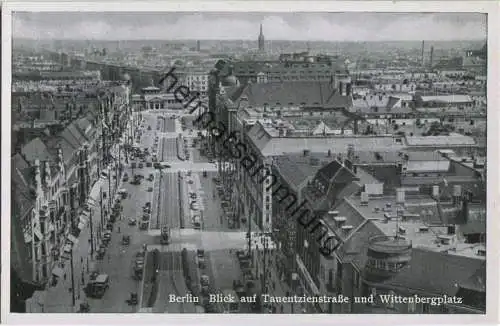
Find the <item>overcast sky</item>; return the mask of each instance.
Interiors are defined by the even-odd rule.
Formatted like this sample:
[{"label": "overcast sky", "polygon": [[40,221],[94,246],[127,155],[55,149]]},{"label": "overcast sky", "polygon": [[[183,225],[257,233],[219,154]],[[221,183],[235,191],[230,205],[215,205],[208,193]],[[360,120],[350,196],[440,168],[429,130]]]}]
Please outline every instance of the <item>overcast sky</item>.
[{"label": "overcast sky", "polygon": [[305,40],[344,41],[399,40],[473,40],[486,38],[486,15],[471,13],[429,13],[281,13],[179,13],[145,13],[63,12],[53,13],[45,12],[35,13],[17,12],[12,14],[13,20],[13,37],[49,39],[81,39],[128,40],[149,39],[153,40],[186,39],[228,40],[232,39],[255,40],[259,30],[259,23],[263,24],[265,37],[269,40]]}]

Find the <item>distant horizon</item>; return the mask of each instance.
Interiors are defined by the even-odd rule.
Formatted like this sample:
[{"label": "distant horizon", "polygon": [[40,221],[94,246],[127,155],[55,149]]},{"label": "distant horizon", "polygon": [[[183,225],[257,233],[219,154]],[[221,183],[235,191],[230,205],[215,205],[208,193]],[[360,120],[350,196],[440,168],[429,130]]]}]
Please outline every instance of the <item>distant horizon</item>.
[{"label": "distant horizon", "polygon": [[487,15],[480,13],[450,13],[434,12],[426,13],[404,12],[247,12],[26,12],[14,11],[12,15],[12,35],[29,39],[88,40],[118,41],[127,40],[217,40],[257,40],[262,25],[265,40],[276,41],[314,41],[333,42],[350,41],[359,42],[382,41],[420,41],[430,37],[437,41],[461,40],[466,41],[483,40],[487,38]]},{"label": "distant horizon", "polygon": [[[60,38],[40,38],[18,37],[12,36],[12,39],[36,41],[92,41],[105,42],[128,41],[169,41],[173,42],[194,41],[226,42],[239,41],[246,41],[257,42],[257,39],[198,39],[194,38],[176,39],[158,39],[154,38],[150,39],[139,38],[135,39],[92,39]],[[322,42],[335,43],[372,43],[395,42],[419,42],[423,41],[428,42],[444,42],[448,43],[455,42],[487,42],[488,38],[486,36],[485,38],[469,39],[433,40],[434,39],[411,40],[398,39],[392,40],[371,40],[367,41],[363,40],[354,41],[340,40],[308,40],[296,39],[298,40],[290,39],[266,39],[265,42],[271,41],[292,42],[303,42],[318,43]]]}]

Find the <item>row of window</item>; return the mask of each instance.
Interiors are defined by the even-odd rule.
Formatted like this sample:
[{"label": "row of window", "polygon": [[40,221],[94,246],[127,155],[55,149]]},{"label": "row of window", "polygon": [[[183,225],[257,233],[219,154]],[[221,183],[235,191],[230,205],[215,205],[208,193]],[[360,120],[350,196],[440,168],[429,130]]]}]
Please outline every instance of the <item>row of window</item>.
[{"label": "row of window", "polygon": [[380,270],[384,270],[388,271],[395,272],[399,271],[404,265],[403,263],[388,262],[388,261],[370,258],[369,258],[367,262],[367,265],[373,268],[379,269]]}]

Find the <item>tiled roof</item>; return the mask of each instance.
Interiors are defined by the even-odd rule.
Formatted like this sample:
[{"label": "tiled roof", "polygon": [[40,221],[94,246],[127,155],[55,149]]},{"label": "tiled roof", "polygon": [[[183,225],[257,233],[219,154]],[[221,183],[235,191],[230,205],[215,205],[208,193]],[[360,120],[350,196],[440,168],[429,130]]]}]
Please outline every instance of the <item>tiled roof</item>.
[{"label": "tiled roof", "polygon": [[12,204],[11,211],[12,209],[12,215],[18,218],[22,218],[34,207],[35,197],[31,189],[31,169],[26,161],[17,153],[15,156],[11,158],[12,167],[11,180],[11,190],[12,194],[11,198]]},{"label": "tiled roof", "polygon": [[486,292],[486,262],[483,262],[483,263],[476,271],[471,277],[464,281],[459,283],[460,287],[480,292]]},{"label": "tiled roof", "polygon": [[57,136],[64,139],[75,149],[77,149],[81,147],[85,141],[85,140],[73,123],[69,125]]},{"label": "tiled roof", "polygon": [[11,159],[11,164],[12,174],[11,174],[14,178],[17,176],[23,180],[20,180],[20,181],[29,183],[31,179],[31,167],[27,161],[23,158],[21,154],[17,153],[18,154],[13,155]]},{"label": "tiled roof", "polygon": [[449,95],[429,96],[421,96],[421,100],[424,102],[435,102],[442,103],[471,102],[472,100],[470,96],[468,95],[460,95],[456,94],[454,95]]},{"label": "tiled roof", "polygon": [[[276,157],[274,163],[278,168],[282,177],[293,187],[298,188],[307,178],[311,177],[321,168],[322,164],[326,158],[324,154],[309,154],[309,156],[305,157],[303,155],[293,154],[293,153],[282,156]],[[315,165],[311,164],[311,159],[319,159],[319,164]]]},{"label": "tiled roof", "polygon": [[411,172],[428,172],[430,171],[435,172],[439,171],[440,172],[446,172],[449,170],[450,166],[450,161],[446,161],[442,160],[440,161],[422,161],[418,160],[420,161],[411,161],[407,162],[406,167],[406,172],[410,173]]},{"label": "tiled roof", "polygon": [[410,264],[394,277],[381,283],[388,286],[402,287],[423,292],[442,295],[446,294],[450,296],[456,295],[459,288],[459,284],[465,282],[472,276],[483,266],[484,262],[483,260],[462,256],[443,253],[423,249],[413,248],[411,258]]},{"label": "tiled roof", "polygon": [[476,143],[472,137],[462,135],[458,134],[451,134],[448,136],[405,136],[408,146],[430,146],[434,147],[443,146],[456,146],[475,145]]},{"label": "tiled roof", "polygon": [[307,197],[315,211],[328,211],[338,198],[338,195],[353,181],[355,177],[351,171],[343,166],[336,159],[323,167],[316,173],[315,179],[326,186],[326,193],[322,193],[317,191],[314,185],[312,185],[304,190],[304,195]]},{"label": "tiled roof", "polygon": [[256,106],[263,106],[267,103],[269,107],[273,107],[279,104],[283,106],[299,106],[303,104],[306,106],[315,106],[341,108],[349,108],[352,104],[352,99],[348,96],[343,96],[338,93],[336,88],[328,82],[302,81],[295,82],[263,83],[251,84],[246,87],[242,94],[248,96],[249,105]]},{"label": "tiled roof", "polygon": [[29,163],[33,164],[35,160],[46,161],[53,161],[56,159],[51,154],[49,150],[42,140],[38,137],[25,144],[22,148],[21,152]]},{"label": "tiled roof", "polygon": [[342,168],[342,164],[338,161],[337,160],[333,160],[332,162],[325,166],[320,169],[317,174],[320,175],[327,180],[331,180],[340,170]]},{"label": "tiled roof", "polygon": [[277,156],[286,153],[301,152],[306,149],[312,152],[322,152],[326,153],[330,150],[333,153],[346,153],[349,145],[354,145],[357,151],[398,151],[404,149],[403,145],[395,142],[392,136],[343,136],[321,137],[272,137],[264,131],[260,123],[256,123],[249,132],[248,135],[251,140],[264,156]]}]

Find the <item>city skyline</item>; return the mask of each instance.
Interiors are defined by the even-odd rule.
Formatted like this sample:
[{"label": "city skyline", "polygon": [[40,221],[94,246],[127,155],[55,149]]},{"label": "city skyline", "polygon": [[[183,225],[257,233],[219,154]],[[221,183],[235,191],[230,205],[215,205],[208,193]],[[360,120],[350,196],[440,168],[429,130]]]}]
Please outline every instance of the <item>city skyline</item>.
[{"label": "city skyline", "polygon": [[[465,41],[484,40],[487,36],[487,15],[479,13],[385,13],[363,12],[325,13],[265,13],[215,12],[196,13],[192,12],[72,12],[12,12],[14,38],[77,40],[102,40],[106,41],[123,40],[256,40],[262,23],[266,40],[313,41],[414,41],[419,40],[448,41],[461,40]],[[203,28],[195,28],[191,26],[206,26]]]}]

